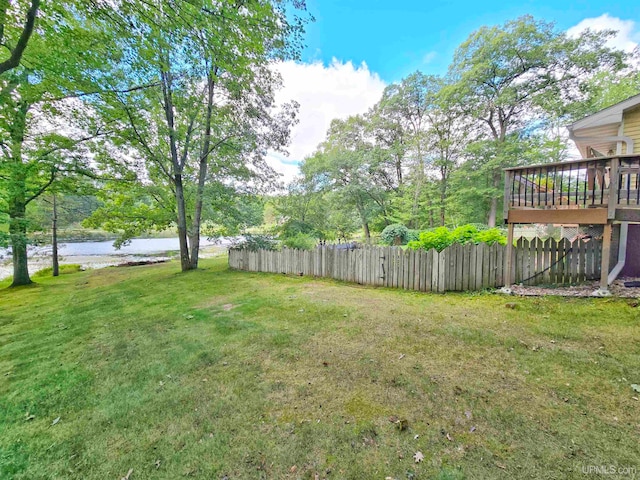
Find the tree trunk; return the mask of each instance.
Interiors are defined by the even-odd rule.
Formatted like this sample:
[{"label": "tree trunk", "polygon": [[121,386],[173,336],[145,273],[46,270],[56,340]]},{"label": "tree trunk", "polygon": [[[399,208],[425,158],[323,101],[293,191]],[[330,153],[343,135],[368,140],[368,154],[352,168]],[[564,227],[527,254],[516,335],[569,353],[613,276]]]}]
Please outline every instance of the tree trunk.
[{"label": "tree trunk", "polygon": [[440,226],[445,226],[446,203],[446,184],[443,179],[441,188],[440,197]]},{"label": "tree trunk", "polygon": [[183,167],[178,155],[174,117],[174,110],[172,94],[172,75],[170,71],[170,64],[168,56],[165,60],[165,65],[160,65],[160,73],[164,103],[163,107],[169,131],[169,144],[171,153],[172,171],[172,179],[175,189],[175,195],[177,210],[177,226],[180,250],[181,269],[183,272],[191,269],[188,240],[186,208],[182,175]]},{"label": "tree trunk", "polygon": [[27,223],[26,214],[27,196],[26,167],[22,161],[22,148],[28,108],[27,103],[20,103],[10,132],[11,142],[10,177],[10,188],[8,198],[10,223],[9,230],[12,247],[13,275],[12,287],[32,284],[28,270],[27,245]]},{"label": "tree trunk", "polygon": [[[492,228],[496,226],[497,213],[498,205],[498,196],[494,193],[491,198],[489,215],[488,218],[488,226]],[[501,172],[494,172],[492,182],[492,186],[497,190],[500,185],[501,176]]]},{"label": "tree trunk", "polygon": [[[440,168],[441,177],[440,194],[440,225],[445,227],[446,219],[446,202],[448,182],[448,169],[444,166]],[[441,160],[442,162],[447,161],[445,160]]]},{"label": "tree trunk", "polygon": [[365,234],[365,238],[368,240],[372,239],[371,238],[369,226],[367,221],[363,222],[363,229]]},{"label": "tree trunk", "polygon": [[32,283],[28,271],[27,248],[26,207],[23,194],[21,199],[13,198],[10,213],[10,236],[12,247],[13,275],[12,287],[27,285]]},{"label": "tree trunk", "polygon": [[431,195],[427,195],[427,203],[429,211],[429,225],[430,229],[435,227],[435,222],[433,204],[432,200]]},{"label": "tree trunk", "polygon": [[183,272],[191,269],[191,265],[189,253],[189,248],[187,236],[187,228],[186,211],[182,178],[182,174],[175,174],[174,177],[176,203],[177,205],[177,226],[180,250],[180,255],[181,269]]},{"label": "tree trunk", "polygon": [[55,277],[59,276],[59,263],[58,252],[57,229],[57,202],[56,195],[54,194],[52,203],[53,207],[52,226],[52,275]]},{"label": "tree trunk", "polygon": [[203,143],[200,154],[200,159],[198,177],[198,184],[196,194],[195,207],[192,227],[191,246],[191,269],[198,269],[200,235],[202,211],[206,179],[208,172],[208,161],[211,145],[211,125],[213,109],[215,84],[214,78],[218,71],[215,67],[212,72],[208,75],[207,84],[208,89],[207,106],[207,110],[205,124],[205,133]]},{"label": "tree trunk", "polygon": [[498,199],[494,197],[491,198],[490,209],[488,219],[488,225],[491,229],[492,228],[496,226],[496,222],[497,208]]}]

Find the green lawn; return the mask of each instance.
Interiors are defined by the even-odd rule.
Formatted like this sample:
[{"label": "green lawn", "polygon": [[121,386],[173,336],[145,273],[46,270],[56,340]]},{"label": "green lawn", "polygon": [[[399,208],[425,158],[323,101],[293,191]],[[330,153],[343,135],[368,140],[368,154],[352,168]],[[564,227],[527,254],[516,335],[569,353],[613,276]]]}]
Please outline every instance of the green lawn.
[{"label": "green lawn", "polygon": [[[583,467],[607,465],[640,470],[640,403],[630,385],[640,383],[640,309],[625,301],[610,299],[508,298],[490,294],[435,295],[361,287],[316,279],[229,271],[224,258],[203,261],[203,270],[179,275],[177,263],[133,268],[114,268],[69,274],[23,289],[0,289],[0,479],[121,479],[132,469],[130,480],[165,478],[241,479],[266,478],[357,479],[464,478],[585,478]],[[422,453],[425,459],[416,465],[413,454]]]}]

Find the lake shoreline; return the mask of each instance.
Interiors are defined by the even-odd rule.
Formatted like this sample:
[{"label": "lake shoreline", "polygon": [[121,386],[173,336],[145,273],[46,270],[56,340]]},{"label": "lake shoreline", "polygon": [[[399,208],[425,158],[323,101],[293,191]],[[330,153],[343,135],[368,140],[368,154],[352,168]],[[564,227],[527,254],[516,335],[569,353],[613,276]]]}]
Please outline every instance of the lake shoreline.
[{"label": "lake shoreline", "polygon": [[[153,250],[142,253],[125,251],[126,247],[119,251],[112,249],[112,253],[100,253],[92,254],[83,249],[82,254],[60,254],[59,261],[60,265],[77,264],[84,269],[97,269],[124,264],[131,262],[150,261],[171,260],[178,257],[178,250]],[[31,250],[29,257],[29,271],[30,275],[45,268],[51,267],[52,259],[49,245],[49,251],[45,248],[37,251]],[[226,240],[220,243],[204,242],[200,249],[200,258],[208,258],[218,256],[225,253],[230,242]],[[5,252],[4,257],[0,257],[0,281],[12,276],[13,268],[10,255]],[[103,244],[107,242],[83,242],[83,244]],[[63,247],[59,252],[65,252]],[[139,239],[143,240],[155,240],[153,239]],[[97,248],[99,252],[103,250]]]}]

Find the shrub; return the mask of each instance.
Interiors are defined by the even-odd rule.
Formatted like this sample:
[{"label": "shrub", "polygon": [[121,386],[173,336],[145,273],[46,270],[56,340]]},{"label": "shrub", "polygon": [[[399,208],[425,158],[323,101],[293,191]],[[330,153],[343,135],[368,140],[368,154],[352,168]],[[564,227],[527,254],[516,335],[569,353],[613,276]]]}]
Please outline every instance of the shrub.
[{"label": "shrub", "polygon": [[400,224],[392,224],[385,227],[380,236],[383,242],[388,245],[401,245],[406,244],[409,239],[409,230],[404,225]]},{"label": "shrub", "polygon": [[299,233],[295,235],[284,239],[282,243],[285,246],[289,248],[303,250],[310,250],[314,249],[317,243],[316,238],[310,235],[302,233]]},{"label": "shrub", "polygon": [[474,238],[474,243],[486,243],[490,245],[497,243],[501,245],[506,245],[507,241],[506,237],[500,229],[496,228],[491,228],[477,233]]},{"label": "shrub", "polygon": [[433,248],[439,251],[441,251],[453,243],[453,238],[451,233],[447,227],[439,227],[432,230],[423,232],[420,233],[418,241],[410,242],[408,246],[413,249],[417,249],[421,248],[429,250]]},{"label": "shrub", "polygon": [[472,225],[468,224],[460,226],[453,230],[452,235],[452,243],[456,243],[465,244],[471,242],[475,237],[479,233],[477,228]]},{"label": "shrub", "polygon": [[417,241],[419,240],[420,230],[409,229],[408,231],[407,240],[409,242],[413,241]]},{"label": "shrub", "polygon": [[[76,273],[83,270],[81,265],[77,264],[65,264],[59,266],[59,272],[61,275],[64,274]],[[53,275],[53,267],[47,267],[36,272],[31,276],[34,278],[41,278],[51,276]]]},{"label": "shrub", "polygon": [[273,237],[269,235],[249,234],[245,234],[241,239],[232,245],[233,248],[246,249],[253,251],[260,250],[277,250],[277,242]]},{"label": "shrub", "polygon": [[458,227],[452,231],[445,227],[441,227],[420,233],[419,240],[409,242],[408,247],[414,249],[435,249],[440,252],[454,243],[462,244],[473,243],[485,243],[490,245],[497,243],[504,245],[506,244],[506,238],[500,229],[495,228],[479,230],[476,225],[469,224]]}]

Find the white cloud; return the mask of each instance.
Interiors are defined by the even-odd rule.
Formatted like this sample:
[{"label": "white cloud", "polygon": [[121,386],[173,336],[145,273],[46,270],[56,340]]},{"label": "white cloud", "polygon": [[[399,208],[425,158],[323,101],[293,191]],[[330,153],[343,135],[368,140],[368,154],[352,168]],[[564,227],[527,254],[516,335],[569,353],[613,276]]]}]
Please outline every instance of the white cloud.
[{"label": "white cloud", "polygon": [[430,51],[424,55],[423,58],[423,62],[424,64],[428,64],[432,62],[437,56],[438,55],[436,51]]},{"label": "white cloud", "polygon": [[608,41],[607,46],[628,52],[634,51],[640,41],[640,32],[635,21],[631,20],[623,20],[617,17],[613,17],[606,13],[598,17],[587,18],[567,30],[567,34],[572,37],[576,37],[582,32],[588,29],[593,31],[612,30],[618,31],[616,35]]},{"label": "white cloud", "polygon": [[386,85],[375,72],[371,72],[365,63],[355,67],[351,61],[342,62],[334,58],[328,66],[319,61],[311,63],[297,63],[289,61],[278,64],[276,68],[283,77],[284,87],[278,93],[276,102],[281,103],[294,100],[301,105],[298,114],[299,122],[292,130],[292,142],[288,149],[290,154],[288,158],[271,152],[268,158],[269,164],[284,176],[283,181],[290,181],[299,171],[297,164],[305,157],[311,154],[323,139],[332,120],[336,118],[343,119],[356,114],[364,113],[379,100]]}]

